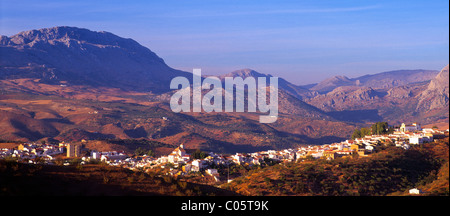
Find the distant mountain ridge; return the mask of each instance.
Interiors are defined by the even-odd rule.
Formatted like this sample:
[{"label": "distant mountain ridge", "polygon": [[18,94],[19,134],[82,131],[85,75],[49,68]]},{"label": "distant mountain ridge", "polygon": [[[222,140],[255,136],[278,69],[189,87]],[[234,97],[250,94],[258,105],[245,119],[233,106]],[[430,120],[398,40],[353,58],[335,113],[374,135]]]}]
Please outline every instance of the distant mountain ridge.
[{"label": "distant mountain ridge", "polygon": [[384,72],[368,75],[366,75],[354,78],[349,78],[345,76],[335,76],[327,79],[309,88],[311,90],[317,91],[321,93],[327,93],[338,87],[345,86],[356,86],[376,88],[377,89],[390,88],[419,82],[428,81],[434,78],[440,71],[434,70],[427,70],[419,69],[417,70],[400,70]]},{"label": "distant mountain ridge", "polygon": [[[296,85],[280,77],[279,78],[279,88],[300,99],[305,100],[337,90],[342,89],[339,87],[352,87],[378,89],[388,89],[416,83],[427,82],[433,79],[440,72],[437,70],[428,70],[419,69],[415,70],[400,70],[390,71],[367,75],[354,78],[349,78],[345,76],[337,75],[326,79],[318,83],[300,86],[301,85]],[[219,76],[223,81],[225,77],[241,77],[244,79],[248,77],[266,77],[267,81],[272,75],[258,72],[251,69],[241,69]]]},{"label": "distant mountain ridge", "polygon": [[[101,31],[97,32],[82,28],[63,26],[58,27],[46,28],[36,30],[24,31],[10,37],[0,36],[0,71],[0,79],[23,78],[39,78],[42,82],[55,83],[62,81],[69,81],[75,84],[86,84],[96,86],[118,87],[126,90],[151,91],[159,93],[169,91],[168,87],[172,78],[178,76],[192,77],[191,73],[174,69],[168,66],[162,59],[149,49],[130,39],[122,38],[109,32]],[[340,86],[362,86],[374,88],[388,88],[418,82],[431,80],[440,71],[430,70],[400,70],[386,72],[354,78],[350,78],[343,76],[335,76],[314,85],[308,89],[291,83],[282,78],[278,79],[280,88],[300,99],[313,97],[320,93],[327,93]],[[242,69],[220,76],[222,78],[227,76],[254,77],[270,77],[271,75],[263,74],[250,69]]]},{"label": "distant mountain ridge", "polygon": [[[425,123],[432,123],[436,121],[448,121],[449,101],[449,74],[448,65],[429,80],[424,80],[436,72],[432,71],[419,70],[409,71],[397,71],[372,75],[372,77],[378,77],[379,79],[375,79],[364,77],[362,85],[353,85],[333,86],[332,91],[327,92],[306,100],[307,103],[330,113],[335,117],[339,119],[347,119],[336,115],[341,113],[357,115],[359,113],[366,113],[370,111],[374,114],[372,119],[387,120],[397,124],[407,120]],[[397,82],[394,78],[396,73],[410,75],[411,77],[405,76],[404,79]],[[377,80],[383,85],[376,85]],[[383,80],[382,77],[389,77]]]},{"label": "distant mountain ridge", "polygon": [[173,69],[166,65],[164,61],[150,50],[131,39],[126,39],[104,31],[96,32],[81,28],[62,26],[21,32],[10,37],[2,36],[0,40],[0,71],[0,79],[23,78],[37,78],[46,83],[57,83],[61,81],[67,81],[74,84],[85,84],[95,86],[117,87],[128,90],[162,92],[168,91],[170,80],[177,76],[191,76],[189,73]]},{"label": "distant mountain ridge", "polygon": [[[282,89],[298,99],[302,99],[310,97],[317,95],[317,92],[312,91],[296,85],[291,83],[284,79],[280,77],[278,77],[278,86],[281,90]],[[268,87],[269,83],[270,77],[274,77],[272,76],[273,75],[260,73],[254,70],[246,68],[246,69],[237,70],[230,73],[219,76],[220,79],[223,80],[227,77],[240,77],[244,79],[248,77],[262,77],[266,78],[267,85]]]},{"label": "distant mountain ridge", "polygon": [[325,93],[331,91],[336,88],[342,86],[350,86],[355,85],[354,81],[345,76],[333,76],[333,77],[326,79],[310,88],[310,90],[312,90],[317,91],[321,93]]}]

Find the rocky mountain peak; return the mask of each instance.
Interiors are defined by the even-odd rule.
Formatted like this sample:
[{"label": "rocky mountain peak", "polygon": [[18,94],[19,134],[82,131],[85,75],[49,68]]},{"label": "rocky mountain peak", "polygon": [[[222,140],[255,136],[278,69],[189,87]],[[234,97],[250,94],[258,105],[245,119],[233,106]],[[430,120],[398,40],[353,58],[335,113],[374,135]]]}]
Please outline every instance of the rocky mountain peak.
[{"label": "rocky mountain peak", "polygon": [[354,82],[347,77],[345,76],[334,76],[332,77],[327,79],[319,83],[311,88],[309,89],[312,90],[317,91],[322,93],[326,93],[331,91],[337,87],[344,86],[350,86],[354,85]]},{"label": "rocky mountain peak", "polygon": [[448,94],[449,86],[449,65],[446,65],[435,78],[431,80],[431,81],[428,87],[429,90],[434,90],[434,89],[442,91]]},{"label": "rocky mountain peak", "polygon": [[0,43],[0,53],[2,57],[0,61],[0,78],[39,78],[43,82],[55,82],[66,81],[70,83],[98,86],[116,87],[128,90],[164,92],[169,90],[169,84],[171,79],[176,76],[184,76],[189,77],[189,73],[175,70],[166,65],[162,58],[158,57],[154,52],[131,39],[123,38],[108,32],[102,31],[98,32],[82,28],[62,26],[20,32],[10,37],[2,36]]},{"label": "rocky mountain peak", "polygon": [[269,75],[263,74],[251,69],[247,68],[243,69],[237,70],[227,74],[221,76],[221,78],[228,77],[241,77],[244,79],[248,77],[256,77],[254,78],[261,77],[271,77],[271,75]]},{"label": "rocky mountain peak", "polygon": [[10,37],[10,45],[23,45],[35,43],[39,41],[45,42],[54,41],[61,41],[74,40],[93,44],[104,45],[118,45],[119,42],[126,40],[132,40],[128,39],[121,38],[111,33],[102,31],[100,32],[91,31],[87,29],[74,27],[62,26],[58,27],[46,28],[34,30],[24,31]]},{"label": "rocky mountain peak", "polygon": [[416,110],[424,110],[443,109],[447,109],[448,113],[449,101],[449,64],[442,69],[436,77],[432,79],[428,85],[427,89],[422,92],[419,96],[419,102],[417,106]]}]

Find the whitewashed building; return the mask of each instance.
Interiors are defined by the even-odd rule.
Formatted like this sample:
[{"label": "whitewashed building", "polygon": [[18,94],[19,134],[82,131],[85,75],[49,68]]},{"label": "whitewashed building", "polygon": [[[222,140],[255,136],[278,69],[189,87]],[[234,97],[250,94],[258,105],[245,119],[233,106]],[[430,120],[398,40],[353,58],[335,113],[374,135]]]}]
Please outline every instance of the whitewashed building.
[{"label": "whitewashed building", "polygon": [[409,190],[409,194],[421,194],[422,193],[421,190],[417,189],[418,188],[414,188]]}]

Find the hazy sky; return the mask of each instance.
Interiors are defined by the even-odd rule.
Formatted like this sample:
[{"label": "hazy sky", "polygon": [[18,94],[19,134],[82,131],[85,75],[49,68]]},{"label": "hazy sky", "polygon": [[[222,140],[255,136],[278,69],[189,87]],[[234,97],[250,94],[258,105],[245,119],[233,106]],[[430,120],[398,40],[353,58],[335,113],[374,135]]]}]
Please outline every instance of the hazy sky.
[{"label": "hazy sky", "polygon": [[412,0],[366,0],[362,1],[320,0],[285,1],[249,0],[158,1],[93,1],[89,0],[63,1],[0,0],[0,34],[10,36],[22,31],[57,26],[75,26],[97,31],[107,31],[122,37],[132,38],[153,51],[165,60],[168,65],[174,68],[192,72],[192,68],[201,68],[203,74],[217,75],[244,68],[250,68],[262,73],[266,73],[285,78],[296,84],[307,84],[317,82],[334,75],[344,75],[350,77],[398,69],[434,69],[439,70],[449,62],[449,2],[445,0],[416,1]]}]

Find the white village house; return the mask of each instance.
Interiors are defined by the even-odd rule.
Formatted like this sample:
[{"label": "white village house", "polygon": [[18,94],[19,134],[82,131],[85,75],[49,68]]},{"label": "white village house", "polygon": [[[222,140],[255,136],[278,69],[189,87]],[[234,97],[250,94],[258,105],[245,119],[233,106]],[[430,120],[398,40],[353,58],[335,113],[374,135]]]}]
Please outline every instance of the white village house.
[{"label": "white village house", "polygon": [[411,132],[418,131],[422,130],[420,124],[416,123],[414,123],[411,125],[407,125],[404,123],[403,122],[400,128],[400,132]]}]

